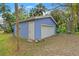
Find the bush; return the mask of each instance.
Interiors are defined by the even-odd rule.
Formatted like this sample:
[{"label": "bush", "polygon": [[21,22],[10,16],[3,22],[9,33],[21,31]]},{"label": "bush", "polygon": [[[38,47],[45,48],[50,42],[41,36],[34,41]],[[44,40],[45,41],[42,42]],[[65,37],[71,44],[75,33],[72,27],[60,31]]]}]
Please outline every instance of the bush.
[{"label": "bush", "polygon": [[66,28],[65,24],[61,24],[63,25],[58,26],[57,31],[57,33],[62,33],[66,32]]}]

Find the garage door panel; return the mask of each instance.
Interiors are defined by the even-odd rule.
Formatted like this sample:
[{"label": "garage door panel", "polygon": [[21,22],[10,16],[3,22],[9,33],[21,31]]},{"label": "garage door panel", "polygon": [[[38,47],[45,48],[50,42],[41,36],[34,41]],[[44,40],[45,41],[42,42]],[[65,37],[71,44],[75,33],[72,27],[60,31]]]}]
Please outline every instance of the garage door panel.
[{"label": "garage door panel", "polygon": [[53,26],[41,26],[41,37],[42,39],[53,35],[55,34],[55,27]]}]

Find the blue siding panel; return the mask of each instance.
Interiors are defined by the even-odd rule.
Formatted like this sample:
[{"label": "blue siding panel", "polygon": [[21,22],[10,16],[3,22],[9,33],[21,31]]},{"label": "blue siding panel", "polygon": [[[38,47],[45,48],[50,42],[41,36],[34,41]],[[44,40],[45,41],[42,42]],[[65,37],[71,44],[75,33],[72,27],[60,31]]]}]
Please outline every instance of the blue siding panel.
[{"label": "blue siding panel", "polygon": [[20,28],[19,33],[20,31],[20,37],[23,38],[28,38],[28,23],[24,22],[22,23],[20,23]]},{"label": "blue siding panel", "polygon": [[45,24],[54,26],[55,25],[54,21],[51,20],[51,18],[43,18],[45,19],[35,20],[35,39],[39,40],[40,38],[41,40],[41,24]]},{"label": "blue siding panel", "polygon": [[[20,23],[19,24],[19,36],[22,38],[26,39],[28,36],[28,23],[24,22]],[[14,32],[16,36],[16,26],[14,24]]]},{"label": "blue siding panel", "polygon": [[41,24],[38,19],[36,22],[35,20],[35,39],[40,39],[41,35],[40,31],[41,31],[40,27],[41,29],[40,24]]}]

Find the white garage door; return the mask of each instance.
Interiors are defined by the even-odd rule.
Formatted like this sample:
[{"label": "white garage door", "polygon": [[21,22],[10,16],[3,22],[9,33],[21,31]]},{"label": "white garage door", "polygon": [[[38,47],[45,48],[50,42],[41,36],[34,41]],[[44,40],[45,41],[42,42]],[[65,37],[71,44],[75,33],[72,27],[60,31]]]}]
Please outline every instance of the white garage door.
[{"label": "white garage door", "polygon": [[42,25],[41,28],[41,39],[51,36],[55,34],[55,26]]}]

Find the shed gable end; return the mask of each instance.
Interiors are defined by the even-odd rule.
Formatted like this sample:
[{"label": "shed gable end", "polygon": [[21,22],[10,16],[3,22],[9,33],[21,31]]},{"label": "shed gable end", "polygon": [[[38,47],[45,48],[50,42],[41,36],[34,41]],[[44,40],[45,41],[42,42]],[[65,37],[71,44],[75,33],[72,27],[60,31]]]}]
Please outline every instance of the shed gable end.
[{"label": "shed gable end", "polygon": [[55,28],[56,25],[54,21],[50,18],[43,18],[41,19],[33,21],[35,22],[35,38],[39,40],[40,38],[41,40],[41,27],[43,24],[48,25],[54,26]]}]

